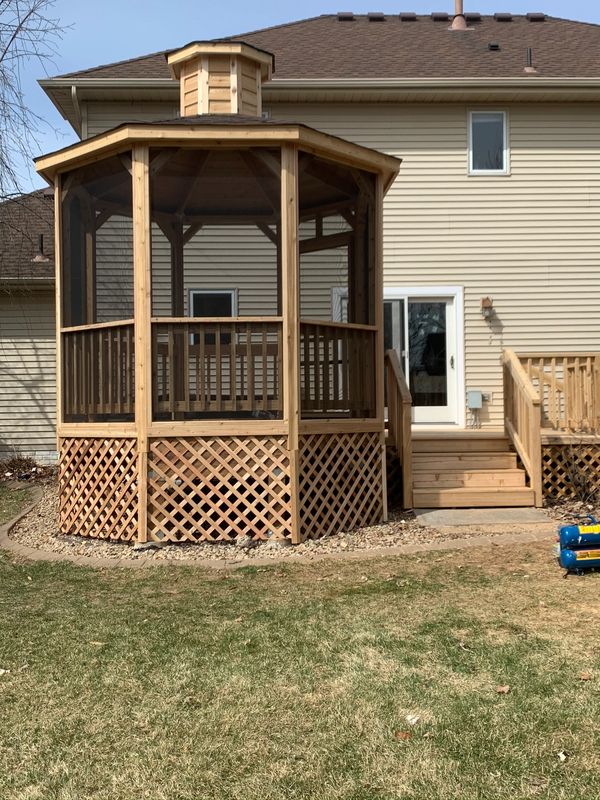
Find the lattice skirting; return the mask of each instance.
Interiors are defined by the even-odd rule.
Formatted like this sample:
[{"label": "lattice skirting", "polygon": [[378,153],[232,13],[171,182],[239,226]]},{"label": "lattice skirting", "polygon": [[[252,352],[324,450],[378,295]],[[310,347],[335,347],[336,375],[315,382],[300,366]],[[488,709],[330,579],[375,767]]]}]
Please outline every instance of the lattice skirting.
[{"label": "lattice skirting", "polygon": [[600,491],[600,444],[581,444],[542,445],[542,468],[544,496],[555,499],[575,497],[582,493],[588,494],[592,491]]},{"label": "lattice skirting", "polygon": [[383,467],[380,437],[378,433],[327,434],[307,435],[300,439],[299,488],[299,506],[301,538],[314,538],[380,522],[383,514]]},{"label": "lattice skirting", "polygon": [[136,536],[138,503],[137,470],[137,443],[135,439],[117,438],[67,438],[60,441],[59,476],[60,497],[59,508],[59,528],[62,533],[77,534],[82,536],[118,540],[131,540]]},{"label": "lattice skirting", "polygon": [[247,536],[258,539],[291,537],[290,488],[290,466],[285,437],[267,436],[230,437],[166,438],[151,440],[148,461],[148,539],[158,541],[230,541]]}]

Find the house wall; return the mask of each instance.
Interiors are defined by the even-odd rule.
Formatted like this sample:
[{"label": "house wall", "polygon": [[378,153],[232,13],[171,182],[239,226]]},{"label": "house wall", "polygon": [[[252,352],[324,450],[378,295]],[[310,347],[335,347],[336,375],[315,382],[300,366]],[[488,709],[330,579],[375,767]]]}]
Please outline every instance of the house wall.
[{"label": "house wall", "polygon": [[51,289],[40,291],[27,291],[13,289],[0,292],[0,460],[18,453],[32,457],[44,464],[56,460],[55,421],[55,344],[54,295]]},{"label": "house wall", "polygon": [[[464,287],[466,389],[481,389],[492,397],[483,407],[483,425],[503,424],[502,376],[499,362],[503,346],[521,350],[600,350],[600,142],[600,108],[594,104],[546,105],[536,104],[504,105],[509,115],[511,174],[505,177],[470,177],[467,173],[467,115],[471,107],[463,104],[411,105],[378,104],[363,105],[273,105],[272,118],[300,120],[312,126],[403,158],[401,172],[384,203],[384,277],[386,286],[458,285]],[[492,296],[496,313],[489,323],[480,314],[481,297]]]},{"label": "house wall", "polygon": [[[592,104],[502,104],[501,108],[508,111],[511,172],[507,177],[468,177],[467,128],[469,105],[463,104],[271,104],[272,118],[301,121],[325,131],[403,158],[401,174],[386,198],[384,208],[384,278],[387,287],[464,286],[464,307],[466,389],[480,389],[491,397],[480,414],[483,425],[496,426],[503,422],[502,376],[499,362],[503,346],[521,350],[600,350],[600,280],[600,138],[600,109]],[[177,106],[168,102],[145,107],[120,103],[94,103],[88,107],[88,133],[98,133],[128,118],[151,120],[176,115]],[[496,313],[488,322],[480,314],[481,297],[492,296]],[[330,285],[336,285],[333,277],[324,280],[320,291],[329,304]],[[312,274],[322,276],[318,268]]]},{"label": "house wall", "polygon": [[109,102],[91,101],[83,104],[85,125],[83,138],[88,138],[127,122],[148,122],[159,121],[174,118],[179,115],[179,103],[166,101],[146,102]]}]

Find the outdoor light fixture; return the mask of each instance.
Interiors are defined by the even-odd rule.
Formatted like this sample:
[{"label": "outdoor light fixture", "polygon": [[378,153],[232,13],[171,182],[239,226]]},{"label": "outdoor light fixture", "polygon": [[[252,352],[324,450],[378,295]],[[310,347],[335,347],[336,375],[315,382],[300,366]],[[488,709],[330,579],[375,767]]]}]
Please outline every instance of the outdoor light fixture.
[{"label": "outdoor light fixture", "polygon": [[488,319],[492,316],[493,312],[493,301],[490,297],[486,297],[481,299],[481,313],[484,319]]}]

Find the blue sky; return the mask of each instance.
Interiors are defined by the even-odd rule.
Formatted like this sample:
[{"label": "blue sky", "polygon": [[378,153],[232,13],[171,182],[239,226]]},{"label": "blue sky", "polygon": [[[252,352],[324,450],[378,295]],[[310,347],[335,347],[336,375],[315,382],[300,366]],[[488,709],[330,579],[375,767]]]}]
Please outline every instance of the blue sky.
[{"label": "blue sky", "polygon": [[[432,10],[454,10],[454,0],[396,0],[392,2],[372,0],[367,4],[345,0],[339,0],[335,6],[328,5],[322,0],[305,0],[301,3],[265,2],[253,3],[246,0],[230,0],[226,3],[210,3],[205,0],[55,0],[55,14],[67,28],[53,63],[48,65],[48,75],[54,75],[77,70],[177,46],[194,39],[209,39],[278,24],[296,19],[344,10],[362,13],[373,11],[396,13],[403,9],[429,14]],[[482,2],[477,0],[466,0],[464,9],[484,13],[510,11],[516,14],[543,10],[546,14],[600,23],[600,5],[590,0],[542,0]],[[24,65],[23,80],[27,100],[33,110],[49,122],[49,127],[40,138],[40,152],[47,152],[66,145],[75,140],[75,134],[54,108],[35,81],[44,76],[37,61]],[[31,171],[24,182],[32,187],[42,185]]]}]

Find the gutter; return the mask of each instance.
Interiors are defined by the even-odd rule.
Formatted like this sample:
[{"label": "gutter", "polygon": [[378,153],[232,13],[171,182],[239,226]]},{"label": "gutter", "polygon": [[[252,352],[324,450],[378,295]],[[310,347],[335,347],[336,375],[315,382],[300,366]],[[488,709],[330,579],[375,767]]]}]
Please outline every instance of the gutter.
[{"label": "gutter", "polygon": [[179,82],[171,78],[139,78],[135,79],[131,78],[126,79],[120,78],[49,78],[38,80],[38,84],[45,90],[56,88],[69,88],[73,86],[80,88],[139,88],[162,89],[173,89],[173,91],[179,91]]},{"label": "gutter", "polygon": [[356,78],[274,79],[265,84],[265,89],[276,91],[287,89],[372,89],[382,88],[405,89],[439,89],[450,88],[454,89],[477,88],[572,88],[576,87],[587,88],[600,88],[600,77],[588,78],[566,78],[529,76],[510,78],[440,78]]},{"label": "gutter", "polygon": [[274,79],[263,86],[263,94],[266,101],[274,102],[287,100],[301,102],[303,94],[318,103],[318,94],[328,95],[330,101],[332,95],[354,93],[362,100],[388,99],[392,102],[397,95],[402,95],[402,100],[419,99],[443,95],[451,99],[457,95],[480,95],[484,92],[489,92],[491,96],[513,95],[515,99],[535,99],[538,95],[567,94],[571,100],[590,99],[600,99],[600,78],[561,78],[530,75],[516,78],[400,78],[298,79]]}]

